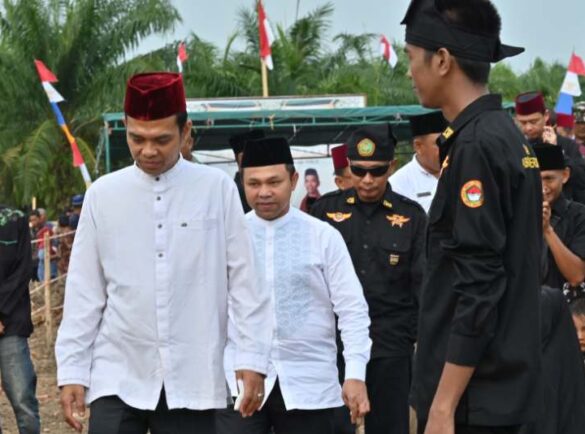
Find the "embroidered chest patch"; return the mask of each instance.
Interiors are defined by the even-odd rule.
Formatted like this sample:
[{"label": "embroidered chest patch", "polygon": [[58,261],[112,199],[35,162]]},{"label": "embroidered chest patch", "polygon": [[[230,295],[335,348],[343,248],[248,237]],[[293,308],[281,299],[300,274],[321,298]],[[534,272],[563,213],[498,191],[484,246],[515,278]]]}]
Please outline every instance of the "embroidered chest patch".
[{"label": "embroidered chest patch", "polygon": [[460,194],[462,202],[469,208],[478,208],[482,206],[484,202],[484,197],[483,186],[480,180],[471,180],[464,184],[461,190]]}]

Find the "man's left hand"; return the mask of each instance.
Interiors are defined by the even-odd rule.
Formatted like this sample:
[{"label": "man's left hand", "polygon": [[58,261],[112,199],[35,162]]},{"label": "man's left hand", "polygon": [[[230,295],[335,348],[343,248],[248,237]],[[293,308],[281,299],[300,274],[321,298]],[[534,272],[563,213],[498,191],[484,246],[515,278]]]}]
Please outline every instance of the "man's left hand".
[{"label": "man's left hand", "polygon": [[352,379],[348,379],[343,383],[342,397],[345,404],[350,411],[352,424],[355,424],[358,418],[364,417],[370,410],[370,403],[368,398],[366,385],[363,381]]},{"label": "man's left hand", "polygon": [[236,378],[243,380],[244,386],[244,396],[240,406],[240,412],[243,418],[254,415],[252,414],[258,410],[262,403],[264,398],[264,377],[262,374],[248,370],[243,370],[239,371],[236,371]]}]

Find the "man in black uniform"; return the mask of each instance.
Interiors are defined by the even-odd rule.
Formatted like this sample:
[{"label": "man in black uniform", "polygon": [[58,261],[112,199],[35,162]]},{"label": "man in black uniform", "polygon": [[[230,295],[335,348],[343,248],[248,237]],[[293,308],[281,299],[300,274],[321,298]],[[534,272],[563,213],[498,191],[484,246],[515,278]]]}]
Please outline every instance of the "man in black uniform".
[{"label": "man in black uniform", "polygon": [[564,187],[564,193],[567,198],[577,201],[581,203],[585,203],[585,162],[579,149],[579,145],[574,140],[557,134],[552,126],[548,126],[551,114],[546,108],[543,95],[539,92],[532,92],[522,93],[516,97],[515,107],[516,113],[516,121],[519,126],[531,145],[536,145],[544,142],[551,145],[559,145],[562,149],[569,166],[571,174],[569,180]]},{"label": "man in black uniform", "polygon": [[518,54],[524,50],[500,44],[501,19],[493,4],[486,0],[413,0],[402,23],[406,25],[406,51],[410,61],[409,74],[422,105],[431,108],[440,108],[450,124],[438,140],[442,165],[442,172],[430,211],[427,235],[425,277],[421,291],[417,352],[414,381],[414,395],[420,432],[425,434],[516,433],[521,425],[535,420],[542,395],[539,380],[541,362],[540,339],[540,255],[542,244],[542,192],[537,161],[528,143],[502,107],[500,95],[490,95],[487,86],[491,63]]},{"label": "man in black uniform", "polygon": [[311,212],[315,217],[328,222],[340,231],[346,242],[355,268],[364,290],[371,319],[370,334],[373,342],[371,358],[367,369],[366,380],[372,411],[365,418],[366,434],[406,434],[409,430],[409,416],[408,397],[410,386],[413,345],[416,339],[417,297],[422,279],[424,231],[426,220],[425,212],[417,203],[393,192],[388,182],[392,167],[396,142],[388,124],[380,127],[370,127],[355,131],[348,143],[348,156],[354,189],[328,193],[313,205]]},{"label": "man in black uniform", "polygon": [[245,143],[248,141],[264,138],[264,132],[261,130],[253,130],[233,136],[229,139],[229,143],[234,153],[234,155],[238,168],[238,170],[233,178],[237,186],[244,213],[248,213],[251,209],[246,199],[245,192],[242,182],[240,172],[243,153]]},{"label": "man in black uniform", "polygon": [[570,286],[578,286],[585,278],[585,205],[566,199],[563,193],[563,186],[569,178],[569,173],[562,150],[559,146],[542,145],[533,147],[540,165],[543,193],[543,232],[545,242],[543,248],[542,263],[542,283],[552,288],[562,289],[564,284],[568,282]]}]

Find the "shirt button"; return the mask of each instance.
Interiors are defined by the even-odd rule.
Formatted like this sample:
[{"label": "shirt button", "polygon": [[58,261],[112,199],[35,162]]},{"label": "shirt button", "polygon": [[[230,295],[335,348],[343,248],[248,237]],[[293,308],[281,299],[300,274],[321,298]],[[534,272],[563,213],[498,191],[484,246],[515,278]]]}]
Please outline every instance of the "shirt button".
[{"label": "shirt button", "polygon": [[160,177],[158,175],[155,179],[156,181],[160,181]]},{"label": "shirt button", "polygon": [[156,199],[158,201],[162,200],[161,199],[161,196],[157,196]]},{"label": "shirt button", "polygon": [[163,253],[159,253],[158,256],[160,258],[161,258],[165,255]]},{"label": "shirt button", "polygon": [[363,247],[363,248],[367,250],[369,248],[368,244],[364,244]]},{"label": "shirt button", "polygon": [[360,269],[360,274],[362,275],[366,275],[366,271],[362,269],[361,271]]},{"label": "shirt button", "polygon": [[371,221],[370,220],[366,220],[366,222],[364,222],[368,225],[370,225]]},{"label": "shirt button", "polygon": [[162,224],[158,224],[157,226],[159,230],[160,229],[162,228]]}]

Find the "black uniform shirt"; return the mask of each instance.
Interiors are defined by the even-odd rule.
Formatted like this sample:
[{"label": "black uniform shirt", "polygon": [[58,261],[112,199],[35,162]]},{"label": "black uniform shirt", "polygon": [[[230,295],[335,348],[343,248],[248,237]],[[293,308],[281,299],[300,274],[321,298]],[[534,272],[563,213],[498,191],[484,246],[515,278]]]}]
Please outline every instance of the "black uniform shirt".
[{"label": "black uniform shirt", "polygon": [[464,109],[438,140],[442,162],[442,172],[430,211],[427,235],[427,259],[420,303],[419,330],[414,385],[415,400],[419,419],[426,420],[446,361],[461,366],[475,367],[475,371],[456,411],[456,423],[487,426],[516,425],[534,419],[538,404],[540,360],[540,254],[542,246],[542,193],[538,163],[531,148],[510,117],[501,107],[501,96],[487,95],[478,99]]},{"label": "black uniform shirt", "polygon": [[[561,195],[552,206],[551,220],[551,224],[556,234],[568,249],[583,260],[585,260],[585,205],[576,202],[570,201]],[[562,275],[550,250],[545,242],[543,248],[543,253],[542,274],[543,284],[552,288],[562,289],[567,280]]]},{"label": "black uniform shirt", "polygon": [[363,287],[371,319],[370,334],[373,342],[371,358],[377,358],[410,355],[416,338],[416,328],[418,304],[417,297],[422,279],[424,231],[426,224],[426,214],[420,205],[392,191],[389,185],[381,202],[373,204],[360,202],[355,190],[339,191],[326,194],[311,207],[311,215],[328,222],[340,231],[348,247],[357,274]]},{"label": "black uniform shirt", "polygon": [[29,290],[29,280],[32,260],[29,228],[27,220],[23,213],[0,205],[0,320],[5,327],[4,336],[16,335],[28,338],[32,332],[31,310]]}]

